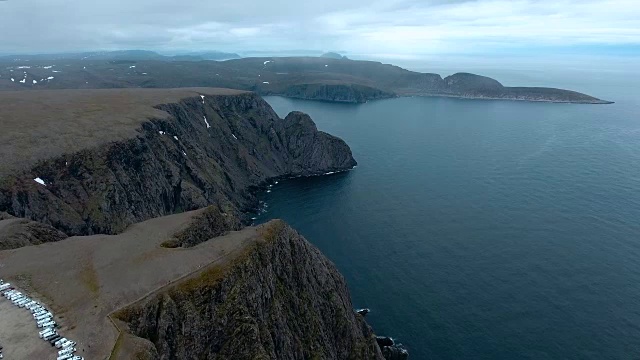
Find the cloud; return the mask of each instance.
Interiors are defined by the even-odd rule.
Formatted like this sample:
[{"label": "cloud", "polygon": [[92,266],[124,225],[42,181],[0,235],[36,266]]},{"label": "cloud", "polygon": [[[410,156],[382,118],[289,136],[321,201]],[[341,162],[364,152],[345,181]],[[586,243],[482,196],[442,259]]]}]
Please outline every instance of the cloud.
[{"label": "cloud", "polygon": [[276,0],[270,1],[240,0],[221,2],[202,0],[181,1],[157,0],[112,0],[108,2],[77,0],[9,0],[0,3],[0,41],[3,52],[39,52],[141,48],[170,51],[181,50],[214,49],[234,51],[250,50],[345,49],[353,53],[395,54],[401,56],[423,54],[487,52],[518,48],[552,46],[563,47],[591,45],[640,46],[640,2],[636,0],[481,0],[472,1],[366,0],[302,2],[295,0]]}]

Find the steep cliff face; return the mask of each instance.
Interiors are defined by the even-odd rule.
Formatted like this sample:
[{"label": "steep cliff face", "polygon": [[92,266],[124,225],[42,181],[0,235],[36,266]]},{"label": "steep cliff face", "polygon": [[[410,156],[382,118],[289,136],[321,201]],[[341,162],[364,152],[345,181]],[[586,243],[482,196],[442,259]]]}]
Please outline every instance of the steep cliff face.
[{"label": "steep cliff face", "polygon": [[[349,169],[356,165],[349,148],[342,140],[317,130],[308,116],[297,112],[281,120],[266,102],[253,93],[185,98],[178,103],[162,104],[156,107],[170,115],[165,118],[156,118],[143,122],[135,136],[42,161],[28,170],[0,178],[0,210],[16,216],[28,218],[50,225],[70,235],[82,235],[98,233],[116,234],[131,224],[147,219],[215,204],[240,212],[256,205],[250,189],[271,178],[289,176],[305,176]],[[33,181],[37,176],[44,184]]]},{"label": "steep cliff face", "polygon": [[132,334],[148,340],[152,344],[146,352],[148,357],[165,359],[383,359],[374,335],[361,316],[354,312],[345,282],[332,263],[296,232],[281,221],[275,220],[259,229],[261,239],[228,265],[205,269],[198,274],[150,296],[116,313],[115,317],[127,323]]}]

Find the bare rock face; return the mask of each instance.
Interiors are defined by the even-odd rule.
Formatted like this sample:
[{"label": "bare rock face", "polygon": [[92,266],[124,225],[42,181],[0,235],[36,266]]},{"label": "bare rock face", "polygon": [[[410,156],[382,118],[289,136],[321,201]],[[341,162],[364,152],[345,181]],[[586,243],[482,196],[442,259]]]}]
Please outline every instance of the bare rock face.
[{"label": "bare rock face", "polygon": [[[206,102],[198,97],[184,99],[178,103],[158,105],[158,109],[166,111],[170,116],[165,119],[151,119],[143,124],[135,137],[44,161],[28,171],[0,180],[0,211],[48,224],[70,235],[85,235],[99,233],[115,234],[124,230],[128,225],[151,218],[201,208],[213,204],[229,206],[241,212],[257,205],[251,189],[271,178],[290,176],[306,176],[349,169],[356,165],[349,148],[342,140],[317,130],[308,116],[298,113],[281,120],[266,102],[255,94],[246,93],[238,95],[207,96]],[[46,186],[33,181],[37,177],[42,179]]]},{"label": "bare rock face", "polygon": [[258,229],[262,239],[228,265],[205,269],[199,274],[118,312],[115,316],[128,324],[130,333],[152,342],[154,348],[151,353],[161,359],[384,359],[371,330],[360,315],[354,312],[345,282],[332,263],[296,232],[281,221],[276,220]]}]

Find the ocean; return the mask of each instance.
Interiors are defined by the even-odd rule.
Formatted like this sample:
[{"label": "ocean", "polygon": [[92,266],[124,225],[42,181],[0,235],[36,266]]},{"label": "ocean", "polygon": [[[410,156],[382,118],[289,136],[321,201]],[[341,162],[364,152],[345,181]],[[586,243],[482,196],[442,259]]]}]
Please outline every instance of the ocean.
[{"label": "ocean", "polygon": [[266,98],[281,117],[295,109],[311,114],[319,129],[343,138],[351,147],[359,166],[352,171],[319,177],[282,181],[260,197],[268,206],[257,222],[279,217],[287,221],[335,263],[348,282],[355,307],[372,309],[367,319],[378,335],[390,336],[409,350],[411,359],[640,359],[640,104],[639,75],[613,71],[604,74],[581,70],[544,72],[528,75],[495,71],[489,74],[510,85],[545,85],[569,88],[617,102],[612,105],[581,105],[418,97],[381,100],[357,105],[307,101],[273,97]]}]

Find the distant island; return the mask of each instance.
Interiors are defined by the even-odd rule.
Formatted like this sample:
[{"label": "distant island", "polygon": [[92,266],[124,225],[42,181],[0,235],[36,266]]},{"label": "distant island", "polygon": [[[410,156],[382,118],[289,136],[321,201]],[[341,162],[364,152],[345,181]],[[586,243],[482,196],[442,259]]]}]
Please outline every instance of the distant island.
[{"label": "distant island", "polygon": [[326,58],[339,59],[348,59],[348,57],[347,57],[335,52],[328,52],[323,54],[320,56]]},{"label": "distant island", "polygon": [[277,95],[294,98],[351,103],[362,103],[370,100],[406,96],[440,96],[473,99],[492,99],[526,101],[591,104],[610,104],[611,102],[578,92],[562,89],[538,87],[508,87],[489,77],[461,72],[443,78],[440,74],[415,72],[392,65],[373,61],[350,60],[337,53],[327,53],[319,57],[264,57],[236,58],[224,61],[208,61],[216,58],[240,56],[236,54],[203,52],[171,56],[165,56],[149,51],[134,50],[130,51],[51,55],[7,56],[0,58],[0,90],[99,88],[168,88],[201,86],[233,88],[241,90],[253,91],[261,95]]}]

